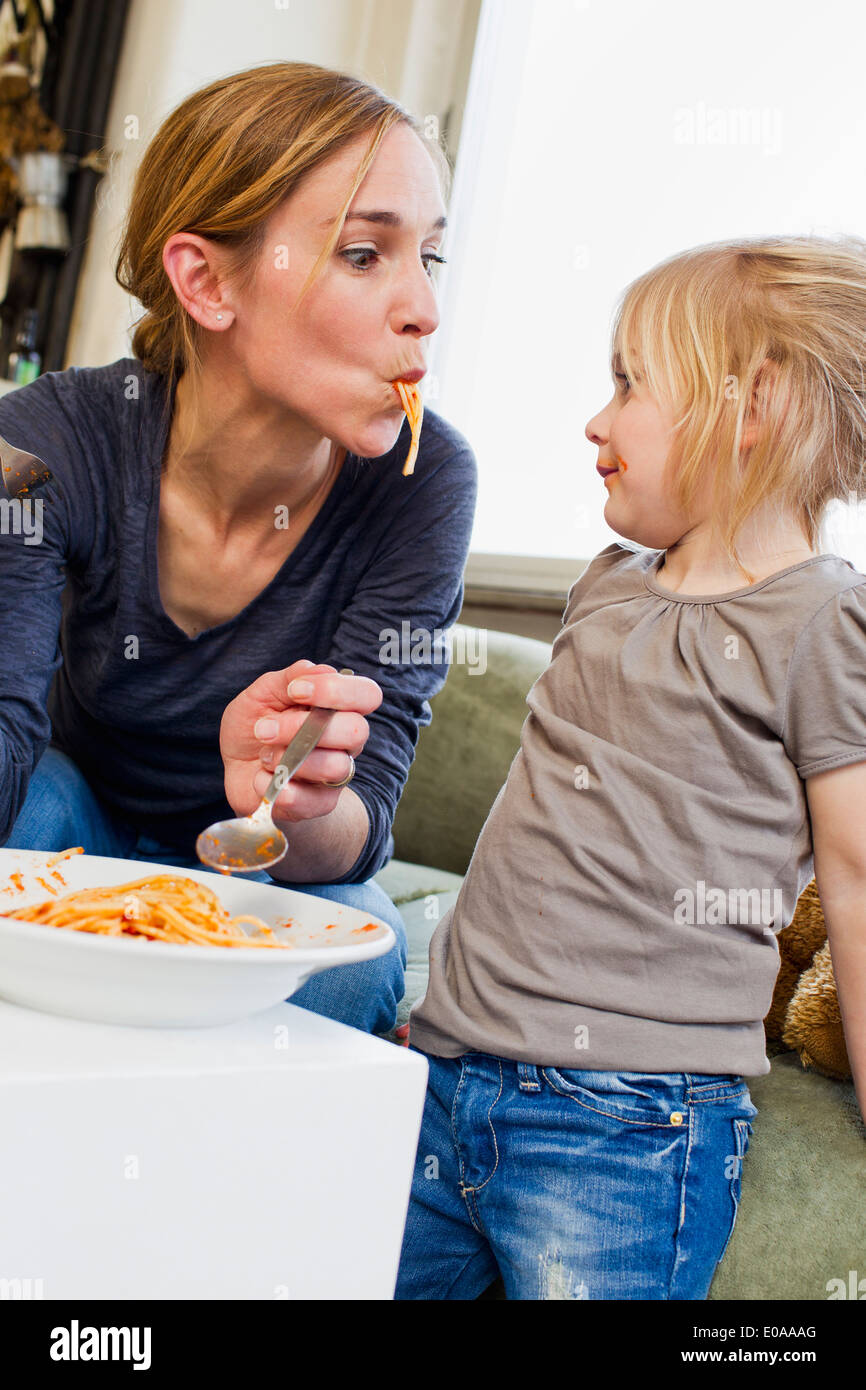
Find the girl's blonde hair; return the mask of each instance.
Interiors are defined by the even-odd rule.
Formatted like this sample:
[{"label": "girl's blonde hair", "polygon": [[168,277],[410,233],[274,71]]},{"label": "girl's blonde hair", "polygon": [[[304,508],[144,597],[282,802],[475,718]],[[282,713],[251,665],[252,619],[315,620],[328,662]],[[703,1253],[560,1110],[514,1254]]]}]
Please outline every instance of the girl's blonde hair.
[{"label": "girl's blonde hair", "polygon": [[[831,500],[858,501],[866,498],[866,241],[853,237],[784,236],[706,244],[667,259],[630,284],[619,301],[613,325],[612,358],[632,381],[645,381],[651,394],[674,410],[674,442],[668,465],[678,501],[687,512],[708,471],[713,478],[711,534],[732,561],[742,569],[734,542],[745,520],[765,504],[777,509],[779,520],[796,518],[813,549],[817,548],[826,507]],[[749,414],[758,425],[754,448],[739,450]]]},{"label": "girl's blonde hair", "polygon": [[136,175],[115,268],[116,280],[147,310],[135,327],[131,349],[146,368],[167,377],[166,402],[177,377],[189,371],[194,393],[201,369],[200,347],[205,331],[181,306],[161,260],[165,242],[176,232],[190,231],[220,244],[227,252],[226,278],[242,290],[253,281],[269,215],[290,195],[304,176],[363,134],[370,138],[347,196],[297,302],[309,291],[336,246],[348,211],[386,133],[399,122],[411,127],[431,153],[446,200],[452,172],[443,149],[411,114],[377,88],[353,76],[308,63],[278,61],[222,77],[187,97],[163,122],[146,149]]}]

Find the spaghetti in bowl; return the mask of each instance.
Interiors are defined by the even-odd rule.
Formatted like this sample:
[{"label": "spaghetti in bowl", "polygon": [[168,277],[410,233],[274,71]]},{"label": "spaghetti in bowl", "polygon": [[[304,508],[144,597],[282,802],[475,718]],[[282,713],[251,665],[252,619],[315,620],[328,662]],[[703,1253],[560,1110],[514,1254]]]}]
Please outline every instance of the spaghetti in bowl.
[{"label": "spaghetti in bowl", "polygon": [[[0,998],[35,1009],[95,1022],[158,1027],[208,1026],[234,1022],[286,1000],[318,971],[373,958],[389,951],[397,939],[388,923],[331,900],[273,885],[220,876],[208,871],[79,854],[52,865],[53,856],[36,852],[0,849]],[[56,909],[67,894],[81,894],[79,904],[108,889],[121,904],[128,899],[133,925],[147,890],[141,885],[159,885],[160,880],[190,887],[190,899],[199,903],[198,885],[216,898],[229,919],[243,921],[250,930],[255,918],[266,930],[245,941],[217,944],[195,940],[168,940],[137,933],[82,930],[27,918],[42,903]]]}]

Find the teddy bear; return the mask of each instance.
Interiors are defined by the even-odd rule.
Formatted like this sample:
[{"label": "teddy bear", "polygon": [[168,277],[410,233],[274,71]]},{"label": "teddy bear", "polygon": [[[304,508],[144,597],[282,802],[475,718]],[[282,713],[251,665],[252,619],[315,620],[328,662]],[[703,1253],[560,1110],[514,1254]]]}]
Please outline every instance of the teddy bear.
[{"label": "teddy bear", "polygon": [[803,1065],[833,1079],[848,1080],[851,1075],[824,917],[814,877],[799,897],[793,920],[777,934],[781,963],[770,1009],[764,1021],[767,1041],[798,1052]]}]

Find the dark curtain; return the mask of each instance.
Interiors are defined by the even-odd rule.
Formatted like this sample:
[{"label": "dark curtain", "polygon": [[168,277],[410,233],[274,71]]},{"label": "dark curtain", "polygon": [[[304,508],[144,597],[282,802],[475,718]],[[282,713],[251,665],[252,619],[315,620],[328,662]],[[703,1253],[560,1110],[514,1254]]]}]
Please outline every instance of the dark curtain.
[{"label": "dark curtain", "polygon": [[[46,26],[49,46],[38,98],[44,110],[66,133],[66,152],[80,159],[106,146],[105,126],[129,8],[129,0],[56,0],[54,22]],[[79,166],[71,171],[64,207],[69,221],[70,245],[67,254],[34,250],[14,252],[6,300],[2,308],[2,333],[0,337],[0,362],[5,366],[23,310],[33,307],[39,311],[38,343],[43,371],[62,370],[76,290],[84,257],[97,186],[101,175],[96,169]]]}]

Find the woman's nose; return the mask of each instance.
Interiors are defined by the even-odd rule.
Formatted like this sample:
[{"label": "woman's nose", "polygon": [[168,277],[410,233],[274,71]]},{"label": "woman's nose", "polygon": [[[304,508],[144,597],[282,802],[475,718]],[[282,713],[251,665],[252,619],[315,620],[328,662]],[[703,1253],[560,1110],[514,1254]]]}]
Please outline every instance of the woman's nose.
[{"label": "woman's nose", "polygon": [[414,332],[422,338],[431,334],[439,327],[440,317],[435,284],[419,261],[417,269],[403,280],[401,293],[396,299],[392,317],[392,326],[397,333]]}]

